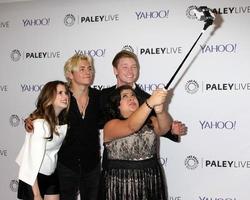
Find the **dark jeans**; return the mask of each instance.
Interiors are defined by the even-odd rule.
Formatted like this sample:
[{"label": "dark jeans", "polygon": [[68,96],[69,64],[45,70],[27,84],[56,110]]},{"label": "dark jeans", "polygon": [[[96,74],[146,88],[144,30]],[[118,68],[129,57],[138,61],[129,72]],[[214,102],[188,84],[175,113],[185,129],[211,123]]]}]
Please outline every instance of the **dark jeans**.
[{"label": "dark jeans", "polygon": [[99,184],[101,168],[99,164],[95,169],[87,173],[75,172],[58,162],[58,166],[57,166],[59,182],[60,190],[60,200],[76,200],[79,193],[80,191],[80,194],[81,200],[98,200],[98,196]]}]

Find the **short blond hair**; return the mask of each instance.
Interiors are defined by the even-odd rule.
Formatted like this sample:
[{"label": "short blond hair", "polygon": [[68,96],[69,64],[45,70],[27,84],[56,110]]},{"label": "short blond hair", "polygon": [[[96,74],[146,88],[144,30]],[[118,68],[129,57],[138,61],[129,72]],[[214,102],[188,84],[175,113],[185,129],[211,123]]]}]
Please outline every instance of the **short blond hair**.
[{"label": "short blond hair", "polygon": [[70,83],[71,80],[68,77],[68,73],[70,73],[74,71],[78,70],[78,68],[80,61],[84,60],[88,61],[90,65],[91,65],[93,69],[93,73],[95,73],[95,71],[92,57],[86,54],[75,54],[66,61],[64,67],[64,75],[68,83]]},{"label": "short blond hair", "polygon": [[117,68],[118,66],[118,64],[121,58],[130,58],[134,59],[135,63],[136,61],[136,65],[139,71],[140,67],[140,66],[137,55],[134,53],[130,51],[125,50],[121,50],[123,51],[118,52],[115,56],[112,62],[113,67]]}]

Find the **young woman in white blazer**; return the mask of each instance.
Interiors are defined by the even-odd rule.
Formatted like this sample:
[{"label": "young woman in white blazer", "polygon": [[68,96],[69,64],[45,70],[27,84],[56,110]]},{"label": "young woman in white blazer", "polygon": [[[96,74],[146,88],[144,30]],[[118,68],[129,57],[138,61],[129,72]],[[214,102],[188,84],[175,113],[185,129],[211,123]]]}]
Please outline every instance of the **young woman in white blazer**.
[{"label": "young woman in white blazer", "polygon": [[[26,134],[24,143],[17,157],[16,161],[20,166],[18,178],[19,178],[18,195],[17,193],[19,199],[30,200],[59,200],[59,186],[57,176],[55,172],[57,161],[57,154],[61,146],[67,131],[67,124],[65,124],[67,111],[69,106],[69,91],[67,85],[61,81],[52,81],[45,84],[38,97],[35,111],[29,116],[33,119],[34,130],[34,134],[26,133]],[[59,113],[60,115],[60,124],[59,121]]]}]

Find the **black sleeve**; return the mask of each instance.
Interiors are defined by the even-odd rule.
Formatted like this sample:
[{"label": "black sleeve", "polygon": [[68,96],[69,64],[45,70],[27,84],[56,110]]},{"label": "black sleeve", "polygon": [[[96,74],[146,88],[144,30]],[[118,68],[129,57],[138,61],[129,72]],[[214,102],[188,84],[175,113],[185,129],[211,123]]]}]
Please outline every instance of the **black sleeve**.
[{"label": "black sleeve", "polygon": [[180,137],[177,135],[172,134],[170,129],[166,134],[162,135],[162,137],[167,138],[174,142],[180,142]]},{"label": "black sleeve", "polygon": [[100,117],[101,115],[99,125],[100,129],[104,129],[103,128],[106,122],[107,117],[105,113],[106,113],[106,105],[108,101],[109,97],[114,90],[115,90],[115,86],[111,86],[113,87],[102,89],[104,90],[100,91],[101,95],[100,96]]}]

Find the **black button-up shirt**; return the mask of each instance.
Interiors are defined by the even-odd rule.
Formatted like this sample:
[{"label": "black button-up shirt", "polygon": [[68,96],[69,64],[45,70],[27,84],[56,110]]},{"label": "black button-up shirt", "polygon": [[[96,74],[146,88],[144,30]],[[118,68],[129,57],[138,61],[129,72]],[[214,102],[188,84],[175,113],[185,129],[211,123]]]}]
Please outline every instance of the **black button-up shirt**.
[{"label": "black button-up shirt", "polygon": [[79,171],[79,170],[87,172],[95,168],[100,162],[100,134],[99,129],[101,128],[99,124],[102,117],[100,106],[100,91],[89,87],[89,101],[85,111],[84,119],[82,116],[78,108],[77,102],[75,98],[71,92],[70,106],[68,116],[68,125],[69,127],[64,141],[58,155],[58,161],[67,167],[75,171]]}]

